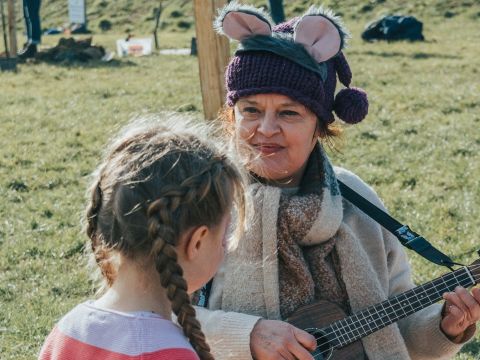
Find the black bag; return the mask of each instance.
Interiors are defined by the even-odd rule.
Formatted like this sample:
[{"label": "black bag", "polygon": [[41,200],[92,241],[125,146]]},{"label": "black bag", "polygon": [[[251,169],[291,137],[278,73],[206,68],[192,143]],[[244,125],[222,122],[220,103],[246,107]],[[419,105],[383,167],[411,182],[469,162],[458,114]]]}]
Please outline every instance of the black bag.
[{"label": "black bag", "polygon": [[408,16],[390,15],[382,18],[367,25],[366,29],[362,32],[362,37],[365,41],[382,40],[394,41],[397,40],[423,41],[424,37],[422,33],[423,23],[419,21],[413,16]]}]

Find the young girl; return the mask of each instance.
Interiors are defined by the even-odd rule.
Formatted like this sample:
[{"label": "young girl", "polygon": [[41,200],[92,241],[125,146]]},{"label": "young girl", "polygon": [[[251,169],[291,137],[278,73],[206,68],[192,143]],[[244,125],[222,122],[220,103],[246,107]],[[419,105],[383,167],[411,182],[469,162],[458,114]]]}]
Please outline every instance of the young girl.
[{"label": "young girl", "polygon": [[[87,212],[87,231],[95,259],[106,283],[104,294],[98,299],[85,302],[77,306],[61,319],[47,338],[39,356],[40,360],[55,359],[150,359],[213,359],[188,296],[204,284],[214,275],[224,255],[231,210],[234,205],[241,224],[244,212],[243,183],[239,172],[232,162],[223,155],[197,126],[174,119],[175,126],[156,123],[135,125],[129,128],[111,145],[103,162],[96,171]],[[171,320],[172,310],[188,340]]]}]

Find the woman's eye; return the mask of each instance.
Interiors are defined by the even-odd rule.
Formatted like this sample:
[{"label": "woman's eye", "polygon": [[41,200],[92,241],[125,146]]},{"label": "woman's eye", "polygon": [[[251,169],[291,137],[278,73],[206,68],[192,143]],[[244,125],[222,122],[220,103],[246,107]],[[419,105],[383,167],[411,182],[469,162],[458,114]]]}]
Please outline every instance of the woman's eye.
[{"label": "woman's eye", "polygon": [[259,112],[257,108],[251,107],[245,107],[243,110],[243,112],[251,114],[257,114]]},{"label": "woman's eye", "polygon": [[261,113],[259,109],[258,109],[254,107],[248,106],[241,110],[243,117],[247,120],[257,120]]},{"label": "woman's eye", "polygon": [[295,116],[299,116],[299,113],[295,111],[289,110],[284,110],[280,112],[281,117],[282,116],[291,117]]}]

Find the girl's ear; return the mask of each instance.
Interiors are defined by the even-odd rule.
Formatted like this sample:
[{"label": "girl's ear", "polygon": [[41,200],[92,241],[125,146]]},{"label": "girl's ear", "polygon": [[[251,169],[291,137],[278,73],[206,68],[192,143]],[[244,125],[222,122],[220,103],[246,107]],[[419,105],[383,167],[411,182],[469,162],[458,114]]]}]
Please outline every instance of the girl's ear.
[{"label": "girl's ear", "polygon": [[300,44],[302,44],[309,54],[318,62],[324,62],[338,54],[342,46],[342,37],[339,30],[329,18],[319,15],[306,15],[299,20],[295,27],[294,34],[294,41]]},{"label": "girl's ear", "polygon": [[234,40],[241,41],[246,38],[257,35],[271,36],[272,32],[272,25],[268,18],[261,10],[248,6],[241,6],[234,2],[223,9],[214,24],[217,31]]},{"label": "girl's ear", "polygon": [[191,230],[186,234],[186,238],[183,242],[183,245],[181,251],[183,251],[185,258],[189,261],[194,260],[198,256],[200,248],[202,247],[209,236],[211,230],[207,226],[203,225]]}]

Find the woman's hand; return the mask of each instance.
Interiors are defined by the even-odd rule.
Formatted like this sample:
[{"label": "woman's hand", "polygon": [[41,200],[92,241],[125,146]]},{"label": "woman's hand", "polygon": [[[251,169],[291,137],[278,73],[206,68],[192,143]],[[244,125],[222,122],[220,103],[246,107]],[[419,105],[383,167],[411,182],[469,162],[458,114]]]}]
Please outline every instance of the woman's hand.
[{"label": "woman's hand", "polygon": [[[476,322],[480,320],[480,289],[476,288],[469,292],[464,288],[459,286],[455,288],[455,292],[448,292],[442,295],[445,301],[444,309],[440,326],[442,331],[455,343],[460,343],[466,341],[473,333],[476,326]],[[464,332],[468,329],[468,333]]]},{"label": "woman's hand", "polygon": [[314,337],[308,333],[282,321],[270,320],[262,320],[258,321],[254,327],[250,337],[250,345],[252,357],[257,360],[276,360],[280,359],[297,360],[312,360],[313,358],[309,351],[315,351],[316,345],[316,341]]}]

